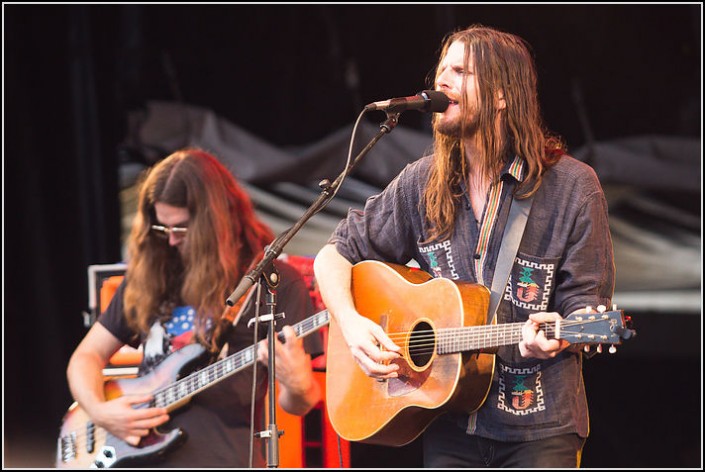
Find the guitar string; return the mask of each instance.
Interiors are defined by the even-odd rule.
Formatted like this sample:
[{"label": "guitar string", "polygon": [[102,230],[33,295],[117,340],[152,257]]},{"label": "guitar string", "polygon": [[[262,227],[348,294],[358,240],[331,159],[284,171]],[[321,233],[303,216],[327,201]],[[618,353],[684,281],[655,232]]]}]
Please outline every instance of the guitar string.
[{"label": "guitar string", "polygon": [[[450,333],[456,331],[456,335],[474,335],[485,336],[490,334],[494,331],[511,331],[523,327],[524,323],[502,323],[504,324],[445,328],[438,330],[445,333]],[[403,331],[386,333],[392,339],[406,339],[411,334],[413,338],[435,337],[436,330],[421,330],[417,331]],[[587,324],[605,321],[603,320],[589,320],[584,322],[564,322],[560,324],[560,331],[566,331],[570,334],[581,334],[580,332],[570,331],[568,329],[574,326],[583,326]],[[540,330],[551,333],[556,332],[555,323],[541,323]]]},{"label": "guitar string", "polygon": [[[59,438],[63,441],[73,436],[74,450],[74,459],[79,455],[77,451],[87,451],[88,447],[88,433],[84,431],[80,432],[76,431],[72,431],[71,433],[63,435]],[[93,443],[93,448],[95,453],[97,448],[96,443],[103,441],[107,438],[108,432],[103,428],[91,423],[94,430],[92,434],[94,438]]]},{"label": "guitar string", "polygon": [[[254,346],[251,346],[238,352],[187,376],[165,387],[158,389],[153,392],[156,401],[157,395],[163,394],[166,396],[165,401],[172,403],[194,394],[198,390],[212,383],[212,374],[216,374],[214,379],[219,379],[227,375],[232,375],[254,362]],[[329,319],[327,311],[322,311],[294,325],[293,328],[298,337],[315,331],[328,324]],[[185,394],[176,392],[183,384],[188,391]],[[174,400],[169,400],[170,393],[177,398]],[[208,376],[206,380],[202,381],[204,376]]]},{"label": "guitar string", "polygon": [[[195,394],[198,390],[209,383],[213,372],[218,371],[218,375],[223,375],[223,368],[225,368],[225,363],[220,364],[213,364],[199,371],[192,373],[168,386],[153,391],[153,399],[152,401],[136,405],[132,408],[139,409],[153,407],[158,403],[164,402],[171,403],[185,399],[187,396]],[[232,359],[229,357],[222,360],[224,361],[229,360],[233,361],[237,359],[237,366],[231,369],[232,373],[236,372],[240,369],[247,366],[252,362],[253,350],[252,346],[244,350],[232,355]],[[77,450],[79,441],[84,441],[84,446],[88,447],[88,432],[79,430],[90,428],[87,426],[62,436],[62,438],[68,438],[74,433]],[[90,421],[93,429],[94,443],[98,440],[106,438],[108,433],[105,429]],[[203,385],[199,379],[206,375],[209,377]],[[186,394],[177,390],[187,390]],[[171,392],[171,396],[176,397],[171,400],[169,392]],[[242,358],[248,358],[244,361]]]},{"label": "guitar string", "polygon": [[[200,383],[200,378],[207,375],[208,379],[205,383],[206,386],[210,381],[212,372],[219,371],[218,375],[223,375],[223,369],[226,365],[226,361],[236,361],[236,367],[232,368],[232,373],[236,372],[240,369],[250,364],[254,355],[253,345],[251,346],[201,370],[193,373],[167,386],[157,389],[152,392],[154,398],[149,402],[136,405],[132,408],[139,409],[153,407],[158,403],[162,401],[169,402],[169,392],[173,392],[173,396],[176,397],[171,403],[185,399],[187,396],[195,394],[198,389],[204,387]],[[75,442],[84,441],[84,446],[88,447],[88,432],[84,431],[73,431],[70,433],[62,436],[62,438],[69,437],[75,433]],[[105,429],[96,425],[91,421],[95,443],[97,439],[105,439],[108,433]],[[178,390],[186,390],[188,393],[179,395]],[[242,359],[247,357],[247,361]],[[78,443],[76,447],[78,450]]]},{"label": "guitar string", "polygon": [[[217,378],[228,373],[224,371],[226,364],[235,361],[237,365],[231,369],[233,374],[243,367],[247,367],[252,360],[255,349],[251,346],[201,370],[193,373],[167,386],[158,389],[153,392],[154,399],[147,403],[136,405],[134,409],[139,409],[154,406],[158,396],[163,393],[164,400],[168,402],[168,391],[177,391],[182,385],[188,392],[179,396],[174,401],[181,400],[194,393],[203,386],[198,383],[198,374],[208,371],[209,384],[212,372],[217,372]],[[298,336],[317,330],[328,323],[328,317],[319,313],[297,324],[293,327]],[[60,439],[67,439],[73,436],[76,450],[80,441],[84,441],[84,446],[88,446],[88,432],[79,430],[90,428],[86,427],[63,434]],[[107,437],[108,431],[89,420],[93,431],[94,442]],[[178,395],[178,392],[173,395]]]},{"label": "guitar string", "polygon": [[[520,335],[515,330],[525,323],[509,323],[505,324],[468,327],[446,328],[440,329],[441,333],[447,335],[455,331],[460,331],[459,337],[444,344],[463,342],[485,338],[494,334],[504,336],[508,330],[509,334]],[[412,340],[409,344],[409,352],[417,355],[432,353],[436,344],[437,333],[433,330],[413,332]],[[177,385],[190,384],[197,382],[198,374],[207,371],[220,370],[225,367],[226,362],[214,364],[200,371],[195,372],[167,387],[154,391],[155,399],[147,404],[139,405],[135,408],[143,408],[153,405],[160,393],[176,389]],[[604,321],[603,319],[598,319],[578,322],[568,321],[563,321],[560,327],[562,331],[574,335],[583,334],[576,331],[567,331],[569,327]],[[91,422],[93,430],[92,434],[94,442],[107,436],[107,431]],[[236,357],[250,357],[248,352],[254,350],[252,346],[229,357],[222,361],[234,361]],[[74,431],[61,437],[64,438],[69,437],[75,432],[74,441],[84,440],[88,443],[88,433]],[[543,323],[539,326],[548,335],[553,335],[555,331],[555,323]],[[408,338],[409,332],[388,333],[389,338],[403,340]],[[197,383],[195,387],[191,384],[189,387],[196,390],[200,388]],[[407,343],[400,343],[403,348]],[[178,398],[184,399],[185,395]],[[513,341],[507,344],[515,344]],[[238,369],[243,366],[233,368]]]},{"label": "guitar string", "polygon": [[[525,323],[511,323],[506,324],[456,328],[446,328],[439,330],[442,338],[439,342],[436,331],[427,330],[412,332],[411,340],[407,345],[406,341],[411,332],[389,333],[389,337],[402,347],[409,346],[409,353],[420,354],[433,352],[433,348],[437,342],[443,346],[464,344],[470,341],[479,342],[477,348],[487,347],[488,341],[492,346],[496,345],[496,341],[500,336],[508,344],[515,344],[522,339],[520,329]],[[580,322],[563,321],[560,326],[560,331],[565,334],[575,336],[588,336],[583,332],[570,330],[574,326],[582,326],[586,324],[605,321],[599,319]],[[539,328],[544,331],[547,337],[555,337],[556,328],[555,323],[542,323]],[[600,340],[589,339],[598,343]],[[460,351],[473,349],[459,349]],[[454,338],[448,337],[455,334]],[[608,342],[606,339],[601,341]]]},{"label": "guitar string", "polygon": [[[469,326],[445,328],[441,328],[440,331],[449,332],[456,331],[460,334],[478,334],[478,332],[501,330],[513,330],[524,326],[524,322],[520,323],[504,323],[492,325]],[[578,321],[564,321],[560,323],[560,330],[563,331],[568,328],[606,321],[601,319],[594,320]],[[406,338],[411,333],[436,333],[436,330],[420,330],[418,331],[401,331],[386,333],[390,338]],[[548,322],[539,324],[540,330],[555,332],[555,322]],[[571,334],[581,334],[577,332],[571,332]]]}]

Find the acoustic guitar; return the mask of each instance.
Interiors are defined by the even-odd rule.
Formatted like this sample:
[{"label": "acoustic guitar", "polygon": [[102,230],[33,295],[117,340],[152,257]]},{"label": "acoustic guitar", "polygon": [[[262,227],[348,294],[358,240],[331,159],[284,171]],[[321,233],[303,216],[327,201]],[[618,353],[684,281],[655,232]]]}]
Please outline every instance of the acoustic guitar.
[{"label": "acoustic guitar", "polygon": [[[165,407],[171,412],[187,404],[193,396],[255,363],[255,345],[232,354],[201,369],[193,371],[208,360],[209,354],[201,344],[190,344],[172,353],[146,375],[140,377],[108,380],[104,385],[105,397],[109,400],[130,394],[152,393],[154,398],[151,402],[137,407]],[[178,428],[165,432],[153,429],[134,447],[94,424],[86,412],[75,402],[64,416],[57,446],[56,468],[105,468],[131,466],[152,462],[180,445],[186,438],[186,432]],[[304,337],[327,325],[329,321],[329,313],[324,310],[292,326],[298,338]],[[284,341],[283,333],[277,333],[278,340]]]},{"label": "acoustic guitar", "polygon": [[[409,443],[421,434],[435,417],[447,411],[475,412],[485,401],[491,384],[497,347],[520,343],[524,323],[486,324],[490,290],[482,285],[435,278],[423,271],[399,265],[373,261],[364,261],[352,266],[352,294],[358,313],[381,325],[394,342],[401,347],[401,357],[393,362],[399,366],[398,378],[381,380],[367,376],[356,364],[335,320],[331,319],[327,349],[326,405],[332,427],[345,440],[381,445],[399,446]],[[618,344],[635,333],[625,327],[623,313],[619,311],[604,311],[580,315],[576,314],[541,326],[547,336],[582,344]]]}]

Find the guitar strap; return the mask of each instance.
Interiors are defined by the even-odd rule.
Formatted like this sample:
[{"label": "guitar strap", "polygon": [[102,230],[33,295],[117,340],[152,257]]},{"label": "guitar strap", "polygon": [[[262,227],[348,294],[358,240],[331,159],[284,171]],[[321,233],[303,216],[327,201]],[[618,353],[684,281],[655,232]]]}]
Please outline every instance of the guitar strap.
[{"label": "guitar strap", "polygon": [[505,227],[492,282],[489,308],[487,316],[487,324],[490,324],[494,318],[509,278],[510,271],[517,253],[519,245],[521,241],[533,200],[533,196],[523,199],[513,198],[511,203],[509,217]]}]

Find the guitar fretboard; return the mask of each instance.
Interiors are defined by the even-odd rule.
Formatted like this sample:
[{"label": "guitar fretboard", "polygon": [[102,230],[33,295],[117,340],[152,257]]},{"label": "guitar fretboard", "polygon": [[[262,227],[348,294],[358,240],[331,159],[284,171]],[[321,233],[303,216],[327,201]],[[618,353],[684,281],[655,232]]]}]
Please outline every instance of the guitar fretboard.
[{"label": "guitar fretboard", "polygon": [[[224,358],[169,385],[154,392],[153,406],[160,407],[168,407],[197,393],[232,375],[253,364],[255,360],[255,346],[251,346]],[[330,319],[328,311],[324,310],[292,326],[298,338],[304,337],[328,324]],[[281,332],[276,335],[281,340],[285,340]]]},{"label": "guitar fretboard", "polygon": [[[525,323],[508,323],[504,324],[465,327],[441,329],[438,334],[437,347],[438,354],[446,354],[495,348],[519,343],[522,339],[522,327]],[[540,328],[549,339],[556,337],[556,322],[540,324]]]}]

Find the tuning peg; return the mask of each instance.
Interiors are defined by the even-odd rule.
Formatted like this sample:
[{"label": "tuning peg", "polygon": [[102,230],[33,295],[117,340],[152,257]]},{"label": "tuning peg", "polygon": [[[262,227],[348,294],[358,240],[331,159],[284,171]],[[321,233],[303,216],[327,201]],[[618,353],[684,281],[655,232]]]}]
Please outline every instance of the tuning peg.
[{"label": "tuning peg", "polygon": [[598,305],[597,310],[600,313],[604,313],[606,310],[606,306],[602,305]]},{"label": "tuning peg", "polygon": [[612,346],[609,349],[609,353],[612,354],[616,353],[617,349],[614,345],[610,345]]},{"label": "tuning peg", "polygon": [[612,310],[615,311],[617,311],[617,304],[613,304],[612,306]]},{"label": "tuning peg", "polygon": [[586,306],[586,313],[591,313],[593,310],[592,306],[588,306],[590,305]]},{"label": "tuning peg", "polygon": [[596,348],[597,353],[601,354],[602,352],[602,345],[600,344],[598,344]]},{"label": "tuning peg", "polygon": [[586,344],[583,348],[583,349],[585,353],[589,353],[590,351],[590,345]]}]

